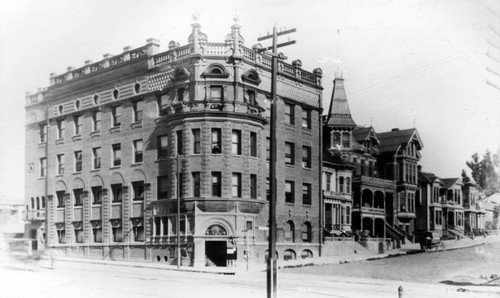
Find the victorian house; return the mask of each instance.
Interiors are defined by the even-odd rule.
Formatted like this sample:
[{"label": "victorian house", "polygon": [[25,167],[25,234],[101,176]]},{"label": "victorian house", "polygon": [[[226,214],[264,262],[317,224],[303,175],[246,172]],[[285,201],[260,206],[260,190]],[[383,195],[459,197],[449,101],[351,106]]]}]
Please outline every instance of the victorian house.
[{"label": "victorian house", "polygon": [[[345,229],[346,219],[350,220],[352,232],[369,237],[388,237],[402,241],[414,239],[415,200],[417,188],[417,169],[422,143],[416,129],[396,130],[377,134],[373,127],[358,127],[352,119],[346,95],[343,78],[335,78],[329,113],[324,119],[323,136],[324,153],[323,158],[323,195],[325,214],[324,228],[328,231],[334,233],[340,229]],[[349,181],[352,185],[344,187],[345,181]],[[351,210],[351,215],[346,214],[344,210]]]}]

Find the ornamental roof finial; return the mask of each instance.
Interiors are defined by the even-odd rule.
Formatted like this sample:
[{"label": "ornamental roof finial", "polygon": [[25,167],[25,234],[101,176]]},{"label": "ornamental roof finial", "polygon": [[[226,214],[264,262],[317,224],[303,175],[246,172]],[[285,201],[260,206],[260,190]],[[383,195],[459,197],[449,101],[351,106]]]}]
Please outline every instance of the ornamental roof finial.
[{"label": "ornamental roof finial", "polygon": [[192,17],[195,22],[197,22],[200,17],[200,13],[196,11],[194,13],[193,11]]}]

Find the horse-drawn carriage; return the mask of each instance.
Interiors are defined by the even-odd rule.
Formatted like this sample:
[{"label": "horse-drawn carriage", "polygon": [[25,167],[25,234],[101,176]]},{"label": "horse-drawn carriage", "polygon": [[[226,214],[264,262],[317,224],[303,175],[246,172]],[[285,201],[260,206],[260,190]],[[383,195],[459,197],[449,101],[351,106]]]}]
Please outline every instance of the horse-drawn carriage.
[{"label": "horse-drawn carriage", "polygon": [[420,245],[421,251],[428,251],[435,247],[437,251],[440,248],[444,249],[445,245],[438,233],[428,231],[423,233],[422,232],[420,239]]}]

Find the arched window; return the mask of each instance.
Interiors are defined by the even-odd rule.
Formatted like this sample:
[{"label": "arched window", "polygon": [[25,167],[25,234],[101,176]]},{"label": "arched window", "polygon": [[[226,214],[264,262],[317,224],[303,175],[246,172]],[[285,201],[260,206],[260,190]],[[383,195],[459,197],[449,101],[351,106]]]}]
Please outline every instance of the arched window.
[{"label": "arched window", "polygon": [[295,251],[291,249],[287,249],[286,251],[285,249],[284,256],[284,260],[286,261],[290,260],[294,260],[296,259],[296,255]]},{"label": "arched window", "polygon": [[45,209],[45,205],[46,203],[45,198],[46,197],[42,196],[42,209]]},{"label": "arched window", "polygon": [[212,225],[206,230],[205,235],[211,235],[216,236],[223,235],[227,235],[227,231],[226,230],[223,226],[218,224],[213,224],[215,225]]},{"label": "arched window", "polygon": [[302,238],[303,242],[311,242],[312,234],[312,230],[310,222],[305,222],[302,229]]},{"label": "arched window", "polygon": [[40,208],[40,201],[39,197],[36,197],[36,209],[39,210]]},{"label": "arched window", "polygon": [[308,249],[304,249],[301,253],[301,257],[302,259],[311,258],[313,257],[313,255],[312,251]]},{"label": "arched window", "polygon": [[32,196],[31,198],[31,208],[32,210],[35,209],[35,200]]},{"label": "arched window", "polygon": [[293,221],[292,222],[291,220],[287,222],[287,228],[285,231],[285,240],[289,242],[295,242],[295,227]]}]

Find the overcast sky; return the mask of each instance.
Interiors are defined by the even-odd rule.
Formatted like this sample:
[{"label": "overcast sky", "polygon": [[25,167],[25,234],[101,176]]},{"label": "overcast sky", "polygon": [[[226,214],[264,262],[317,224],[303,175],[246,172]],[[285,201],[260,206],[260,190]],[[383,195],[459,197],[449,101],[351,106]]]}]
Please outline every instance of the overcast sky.
[{"label": "overcast sky", "polygon": [[500,73],[500,64],[487,57],[487,51],[500,62],[500,51],[487,41],[500,46],[500,39],[490,27],[500,32],[500,0],[376,1],[288,0],[220,1],[88,0],[74,1],[52,0],[1,0],[0,5],[0,135],[3,141],[0,157],[0,195],[22,199],[24,195],[24,153],[25,93],[49,85],[49,73],[64,73],[68,66],[79,67],[87,60],[100,61],[104,53],[119,54],[127,46],[138,47],[144,45],[150,36],[160,39],[161,52],[166,50],[170,39],[186,45],[191,29],[193,11],[200,14],[199,24],[210,42],[222,42],[234,21],[233,16],[237,13],[246,45],[251,46],[275,24],[279,27],[297,28],[298,32],[292,36],[298,43],[282,50],[290,60],[301,59],[304,69],[311,71],[317,67],[323,68],[324,108],[328,109],[334,72],[339,68],[344,72],[346,90],[353,118],[358,125],[373,125],[376,131],[417,127],[424,144],[422,164],[424,170],[445,178],[458,176],[473,152],[496,151],[500,146],[500,91],[485,83],[489,80],[500,87],[500,78],[487,71],[487,66]]}]

